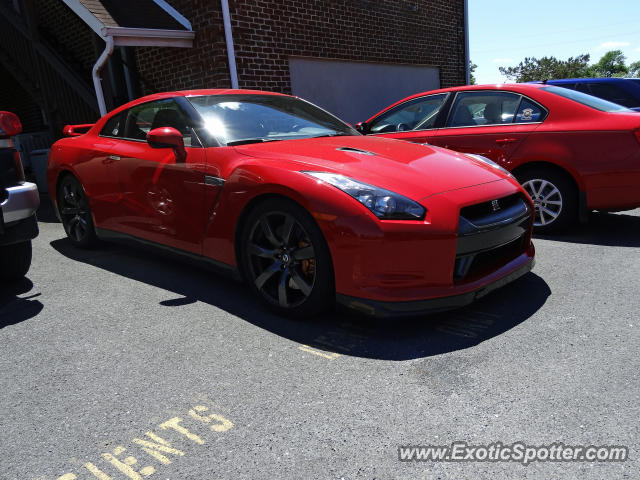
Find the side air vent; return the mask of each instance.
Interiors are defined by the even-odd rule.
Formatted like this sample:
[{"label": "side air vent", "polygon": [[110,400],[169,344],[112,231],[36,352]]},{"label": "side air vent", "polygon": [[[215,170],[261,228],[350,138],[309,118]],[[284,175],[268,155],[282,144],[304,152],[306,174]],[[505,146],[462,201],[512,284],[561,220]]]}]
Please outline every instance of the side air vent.
[{"label": "side air vent", "polygon": [[372,152],[359,149],[350,147],[339,147],[335,150],[342,151],[353,153],[375,156],[375,153]]}]

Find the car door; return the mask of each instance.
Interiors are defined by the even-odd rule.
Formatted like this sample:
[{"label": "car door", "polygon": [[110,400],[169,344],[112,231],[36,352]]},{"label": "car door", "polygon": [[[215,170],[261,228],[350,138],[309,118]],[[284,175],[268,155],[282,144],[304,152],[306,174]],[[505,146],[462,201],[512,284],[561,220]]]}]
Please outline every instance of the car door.
[{"label": "car door", "polygon": [[[189,117],[176,99],[170,98],[137,105],[127,111],[122,139],[118,141],[111,156],[121,192],[121,199],[118,206],[117,229],[123,233],[182,250],[200,254],[206,221],[204,200],[205,153],[190,123]],[[179,162],[172,148],[153,148],[146,142],[146,133],[157,127],[173,127],[182,133],[187,154],[185,162]]]},{"label": "car door", "polygon": [[428,143],[433,136],[448,96],[447,92],[415,98],[402,103],[382,113],[367,124],[367,133],[384,137],[400,139],[418,143]]},{"label": "car door", "polygon": [[429,143],[464,153],[472,153],[482,155],[504,166],[525,138],[536,128],[546,115],[546,110],[542,106],[522,95],[503,91],[484,91],[475,90],[458,92],[452,103],[444,128],[437,130]]}]

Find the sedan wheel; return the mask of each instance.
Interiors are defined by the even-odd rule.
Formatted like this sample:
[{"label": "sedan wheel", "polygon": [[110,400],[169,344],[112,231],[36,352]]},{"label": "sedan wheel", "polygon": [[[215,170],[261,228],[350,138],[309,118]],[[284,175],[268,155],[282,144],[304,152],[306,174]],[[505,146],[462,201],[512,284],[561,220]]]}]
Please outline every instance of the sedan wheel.
[{"label": "sedan wheel", "polygon": [[577,219],[577,189],[570,179],[563,173],[550,168],[536,167],[516,173],[518,179],[533,201],[535,209],[534,226],[535,232],[544,234],[559,231],[567,227]]},{"label": "sedan wheel", "polygon": [[552,224],[562,213],[563,199],[560,190],[552,183],[543,179],[532,179],[523,183],[523,187],[531,197],[533,201],[535,209],[535,215],[534,226],[539,227]]},{"label": "sedan wheel", "polygon": [[75,177],[69,175],[63,179],[58,189],[58,207],[62,221],[64,227],[68,237],[73,244],[80,247],[89,247],[95,240],[95,231],[87,197],[81,184]]},{"label": "sedan wheel", "polygon": [[313,315],[327,307],[332,288],[332,269],[327,247],[319,229],[313,220],[303,209],[287,201],[273,200],[261,206],[253,212],[248,219],[246,233],[242,243],[243,270],[248,281],[263,301],[280,312],[298,315]]}]

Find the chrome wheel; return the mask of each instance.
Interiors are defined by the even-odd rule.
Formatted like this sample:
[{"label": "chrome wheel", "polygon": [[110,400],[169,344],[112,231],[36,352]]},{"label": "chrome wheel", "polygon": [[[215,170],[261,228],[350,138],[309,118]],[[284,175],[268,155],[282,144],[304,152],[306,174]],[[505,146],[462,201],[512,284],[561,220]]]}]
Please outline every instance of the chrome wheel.
[{"label": "chrome wheel", "polygon": [[308,233],[303,226],[291,213],[275,211],[262,214],[251,227],[248,240],[245,245],[250,277],[256,288],[266,301],[274,305],[288,309],[303,304],[311,294],[316,283],[316,254]]},{"label": "chrome wheel", "polygon": [[525,181],[522,185],[532,199],[535,207],[535,213],[534,226],[537,227],[547,226],[551,224],[561,215],[563,207],[563,198],[561,192],[554,184],[549,181],[544,179],[535,178]]}]

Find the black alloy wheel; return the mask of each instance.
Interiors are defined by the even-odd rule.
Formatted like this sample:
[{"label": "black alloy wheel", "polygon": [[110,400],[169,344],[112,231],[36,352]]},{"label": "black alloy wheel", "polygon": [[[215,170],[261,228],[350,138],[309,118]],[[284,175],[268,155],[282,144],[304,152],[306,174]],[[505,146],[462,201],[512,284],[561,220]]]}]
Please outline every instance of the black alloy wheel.
[{"label": "black alloy wheel", "polygon": [[333,271],[328,248],[320,230],[311,216],[303,209],[296,204],[285,200],[273,199],[265,202],[257,207],[248,217],[241,249],[243,269],[245,277],[254,290],[265,303],[279,312],[299,316],[315,315],[330,306],[333,293]]},{"label": "black alloy wheel", "polygon": [[84,248],[91,246],[96,241],[95,231],[88,200],[84,189],[79,181],[74,176],[68,175],[60,182],[57,194],[58,206],[59,211],[65,231],[70,241],[76,246]]}]

